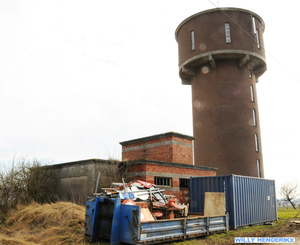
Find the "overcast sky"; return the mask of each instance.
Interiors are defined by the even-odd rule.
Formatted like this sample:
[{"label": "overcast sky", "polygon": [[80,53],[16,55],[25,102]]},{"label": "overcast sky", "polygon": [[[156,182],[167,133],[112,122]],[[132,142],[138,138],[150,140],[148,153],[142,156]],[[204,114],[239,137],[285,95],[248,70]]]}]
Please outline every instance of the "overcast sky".
[{"label": "overcast sky", "polygon": [[[175,0],[146,1],[120,0],[113,1],[53,0],[0,0],[0,110],[1,114],[0,149],[0,164],[12,160],[13,156],[46,159],[54,163],[60,163],[94,158],[107,159],[111,157],[121,159],[121,147],[118,142],[172,131],[193,136],[192,120],[191,86],[182,85],[178,73],[178,58],[177,43],[174,36],[176,27],[186,18],[195,13],[216,7],[209,1]],[[295,1],[286,1],[282,4],[275,4],[269,1],[246,1],[221,0],[212,2],[217,6],[245,8],[258,14],[264,19],[266,27],[264,37],[268,70],[259,80],[257,87],[264,165],[266,178],[276,180],[277,187],[287,180],[299,179],[300,170],[299,143],[300,136],[299,121],[299,93],[300,89],[299,60],[300,55],[298,26],[299,16]]]}]

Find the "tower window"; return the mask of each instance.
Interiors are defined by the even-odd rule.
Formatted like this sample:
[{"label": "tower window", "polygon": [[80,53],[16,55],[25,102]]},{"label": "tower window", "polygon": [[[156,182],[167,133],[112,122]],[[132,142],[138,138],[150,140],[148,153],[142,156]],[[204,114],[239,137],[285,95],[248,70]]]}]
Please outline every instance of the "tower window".
[{"label": "tower window", "polygon": [[257,165],[258,177],[261,178],[261,174],[260,161],[261,160],[257,159]]},{"label": "tower window", "polygon": [[255,19],[252,15],[251,13],[251,17],[252,21],[251,20],[252,26],[252,34],[255,35],[256,34],[256,30]]},{"label": "tower window", "polygon": [[191,31],[190,36],[191,34],[191,49],[192,51],[195,50],[195,40],[194,35],[194,31],[195,30]]},{"label": "tower window", "polygon": [[261,48],[260,41],[259,32],[257,28],[256,31],[257,43],[259,50]]},{"label": "tower window", "polygon": [[250,85],[250,91],[251,97],[251,101],[254,102],[254,90],[253,85]]},{"label": "tower window", "polygon": [[225,31],[226,43],[231,43],[230,27],[230,24],[229,23],[225,23]]},{"label": "tower window", "polygon": [[259,135],[255,134],[255,146],[256,152],[259,152],[259,145],[258,140],[258,136]]},{"label": "tower window", "polygon": [[249,78],[252,78],[252,70],[249,69]]},{"label": "tower window", "polygon": [[254,108],[253,110],[253,126],[257,127],[255,126],[257,126],[256,116],[256,112]]},{"label": "tower window", "polygon": [[171,182],[171,178],[159,177],[155,177],[155,183],[153,184],[158,185],[167,186],[171,186],[172,180]]}]

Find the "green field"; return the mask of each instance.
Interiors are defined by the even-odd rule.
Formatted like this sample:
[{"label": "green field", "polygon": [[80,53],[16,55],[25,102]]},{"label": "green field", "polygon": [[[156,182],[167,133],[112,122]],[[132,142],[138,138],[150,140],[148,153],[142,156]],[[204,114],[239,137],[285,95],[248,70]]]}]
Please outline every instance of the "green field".
[{"label": "green field", "polygon": [[[279,219],[283,219],[294,218],[296,215],[300,210],[300,209],[294,209],[291,207],[285,208],[287,207],[278,207],[278,217]],[[300,212],[297,217],[300,218]]]}]

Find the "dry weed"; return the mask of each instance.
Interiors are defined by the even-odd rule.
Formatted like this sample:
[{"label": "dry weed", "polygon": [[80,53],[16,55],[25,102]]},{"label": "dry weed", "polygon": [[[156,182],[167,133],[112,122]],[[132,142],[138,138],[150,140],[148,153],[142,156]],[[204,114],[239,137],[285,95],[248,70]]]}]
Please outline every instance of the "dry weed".
[{"label": "dry weed", "polygon": [[27,206],[17,206],[17,209],[11,211],[4,227],[0,228],[0,243],[3,244],[85,244],[84,227],[84,220],[85,208],[70,202],[60,202],[52,204],[45,204],[41,205],[36,203],[33,203]]}]

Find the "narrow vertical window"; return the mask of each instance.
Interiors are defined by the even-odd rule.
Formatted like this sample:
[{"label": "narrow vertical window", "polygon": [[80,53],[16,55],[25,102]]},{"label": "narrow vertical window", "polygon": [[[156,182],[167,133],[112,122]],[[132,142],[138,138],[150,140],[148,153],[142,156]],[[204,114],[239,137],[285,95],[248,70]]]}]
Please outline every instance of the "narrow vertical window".
[{"label": "narrow vertical window", "polygon": [[249,78],[252,78],[252,70],[249,69]]},{"label": "narrow vertical window", "polygon": [[253,124],[256,128],[257,124],[256,117],[256,112],[254,108],[253,111]]},{"label": "narrow vertical window", "polygon": [[191,49],[192,51],[195,50],[195,40],[194,35],[194,31],[195,30],[191,31],[190,36],[191,34]]},{"label": "narrow vertical window", "polygon": [[257,43],[259,50],[261,47],[260,42],[259,33],[258,29],[256,29],[256,31]]},{"label": "narrow vertical window", "polygon": [[254,90],[253,85],[250,85],[250,89],[251,101],[254,102]]},{"label": "narrow vertical window", "polygon": [[226,43],[231,43],[230,27],[230,24],[229,23],[225,23],[225,31]]},{"label": "narrow vertical window", "polygon": [[252,21],[251,20],[252,26],[252,34],[255,35],[256,33],[256,28],[255,19],[252,15],[251,13],[251,17]]},{"label": "narrow vertical window", "polygon": [[257,165],[258,177],[261,178],[261,174],[260,161],[261,160],[257,159]]},{"label": "narrow vertical window", "polygon": [[259,135],[255,134],[255,146],[256,152],[259,152],[259,145],[258,140],[258,136]]}]

